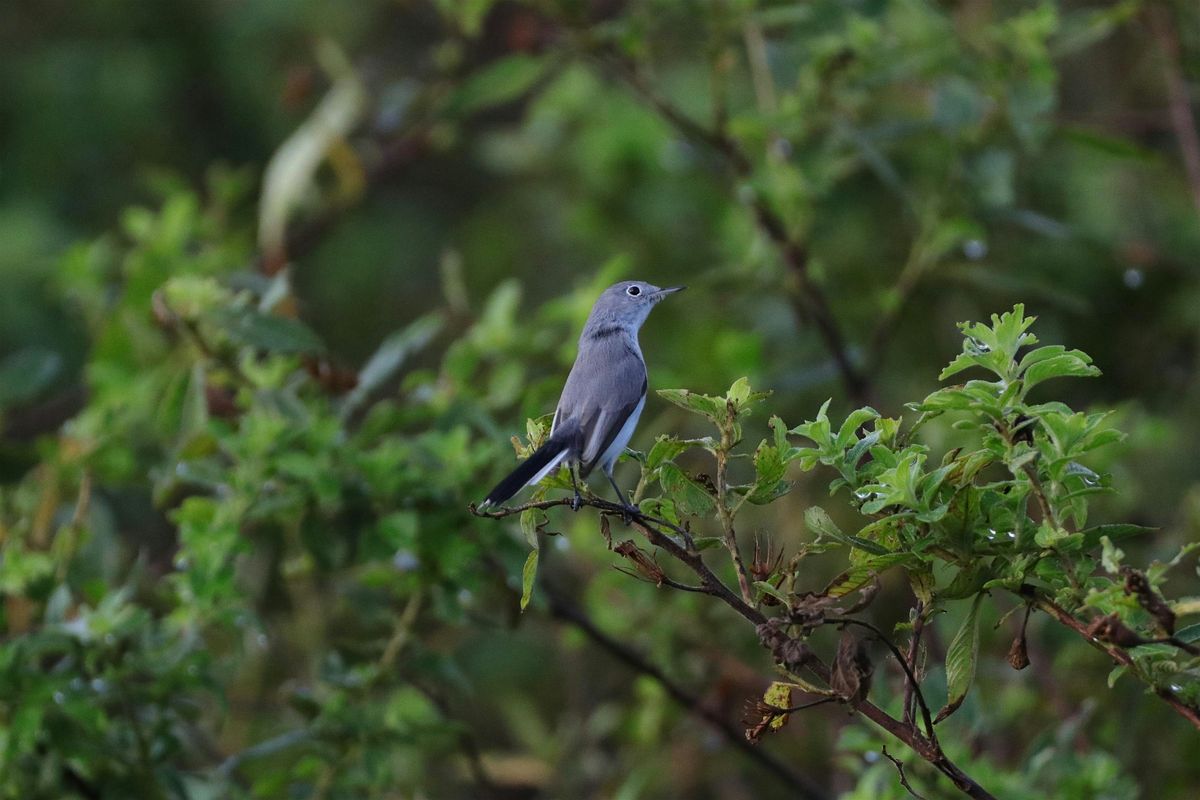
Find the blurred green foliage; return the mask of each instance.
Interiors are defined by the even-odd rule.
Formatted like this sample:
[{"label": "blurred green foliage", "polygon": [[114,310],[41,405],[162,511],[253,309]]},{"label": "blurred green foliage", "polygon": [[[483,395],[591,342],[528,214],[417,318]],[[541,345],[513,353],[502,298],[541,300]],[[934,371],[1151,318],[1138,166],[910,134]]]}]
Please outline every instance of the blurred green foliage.
[{"label": "blurred green foliage", "polygon": [[[557,612],[548,587],[734,724],[776,674],[752,630],[708,598],[655,587],[618,572],[590,510],[494,523],[466,510],[513,463],[512,434],[536,437],[574,354],[574,338],[598,290],[624,276],[693,286],[685,301],[662,307],[642,335],[652,385],[716,396],[744,375],[781,420],[814,420],[788,436],[761,415],[739,423],[759,452],[730,457],[743,551],[759,539],[803,560],[803,585],[824,587],[864,557],[860,535],[822,553],[831,535],[861,528],[858,511],[948,528],[947,481],[961,480],[980,502],[964,531],[1019,532],[1021,552],[965,539],[934,570],[948,616],[932,619],[924,687],[939,700],[971,685],[939,732],[950,758],[997,797],[1188,797],[1200,775],[1195,731],[1144,686],[1171,686],[1196,701],[1177,647],[1145,644],[1127,671],[1039,611],[1029,618],[1026,671],[1003,664],[1024,600],[1004,593],[1034,551],[1041,589],[1082,620],[1114,613],[1135,635],[1157,639],[1156,618],[1124,588],[1121,566],[1136,566],[1169,600],[1183,639],[1200,607],[1192,541],[1200,540],[1199,213],[1181,153],[1190,147],[1170,85],[1200,83],[1200,13],[1188,2],[817,0],[279,3],[9,2],[0,7],[0,797],[795,797],[794,791]],[[759,745],[836,797],[906,797],[884,743],[928,798],[957,795],[927,764],[835,705],[804,711]],[[652,397],[637,436],[645,507],[674,521],[715,511],[702,452],[663,443],[711,435],[709,420]],[[1020,304],[1043,341],[1081,349],[1047,354],[1053,371],[1102,377],[1040,384],[1036,364],[1011,374],[1016,340],[990,326],[970,330],[961,363],[995,370],[1016,394],[994,409],[976,368],[960,390],[933,379],[962,345],[953,325]],[[863,617],[903,638],[915,592],[894,567]],[[976,426],[931,421],[865,466],[848,455],[869,434],[905,436],[919,417],[944,411]],[[899,708],[902,678],[879,648],[872,699]],[[1044,469],[1059,525],[1042,525],[1025,465]],[[1032,428],[1032,441],[989,433],[987,418]],[[943,664],[977,640],[970,677]],[[858,500],[827,497],[833,467]],[[531,542],[541,586],[522,586]],[[719,523],[695,521],[697,538],[720,536]],[[834,640],[818,629],[812,647],[831,654]],[[976,613],[969,597],[995,583]]]}]

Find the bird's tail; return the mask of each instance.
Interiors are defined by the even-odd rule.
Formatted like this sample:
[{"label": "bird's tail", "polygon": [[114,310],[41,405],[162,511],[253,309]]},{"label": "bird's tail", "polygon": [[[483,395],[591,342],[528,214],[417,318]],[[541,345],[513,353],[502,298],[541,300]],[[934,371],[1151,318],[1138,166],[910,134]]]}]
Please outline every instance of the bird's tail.
[{"label": "bird's tail", "polygon": [[556,470],[570,452],[570,437],[561,435],[552,437],[532,454],[506,477],[495,486],[480,505],[481,509],[499,505],[505,502],[525,486],[535,484]]}]

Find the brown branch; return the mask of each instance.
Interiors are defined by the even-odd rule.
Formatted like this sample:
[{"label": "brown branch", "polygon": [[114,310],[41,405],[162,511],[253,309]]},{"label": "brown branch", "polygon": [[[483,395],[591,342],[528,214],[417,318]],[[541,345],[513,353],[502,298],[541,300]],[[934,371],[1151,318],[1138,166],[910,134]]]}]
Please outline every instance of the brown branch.
[{"label": "brown branch", "polygon": [[[1071,613],[1037,591],[1034,587],[1026,585],[1018,593],[1063,625],[1069,628],[1085,639],[1089,644],[1105,653],[1119,664],[1129,667],[1135,667],[1134,659],[1122,648],[1112,644],[1100,641],[1089,633],[1087,625],[1074,617]],[[1173,692],[1163,687],[1153,686],[1153,691],[1173,709],[1195,727],[1200,730],[1200,710],[1186,702]]]},{"label": "brown branch", "polygon": [[799,797],[821,800],[829,796],[813,780],[796,772],[768,751],[755,746],[746,740],[740,728],[704,703],[701,699],[685,689],[631,647],[605,633],[579,608],[568,601],[545,581],[544,584],[552,616],[569,624],[581,631],[596,645],[638,673],[650,678],[660,685],[679,706],[707,721],[734,747],[789,787]]},{"label": "brown branch", "polygon": [[[948,758],[938,745],[922,736],[915,726],[901,722],[867,700],[855,707],[856,712],[866,717],[892,736],[905,744],[922,758],[949,778],[960,791],[977,800],[995,800],[994,796],[972,779]],[[822,680],[828,683],[830,676],[830,669],[818,659],[811,659],[807,667]]]},{"label": "brown branch", "polygon": [[[655,526],[663,523],[667,529],[680,530],[676,526],[593,496],[583,496],[582,505],[596,508],[601,514],[624,517],[651,542],[679,560],[694,572],[709,592],[757,627],[767,622],[767,617],[753,605],[747,603],[720,580],[702,559],[700,553],[686,548],[672,537]],[[960,791],[977,800],[995,800],[993,796],[947,757],[935,739],[928,739],[913,725],[897,719],[869,701],[864,701],[853,707],[856,711],[908,746],[922,758],[949,778]],[[565,497],[561,499],[538,501],[511,508],[505,507],[493,512],[480,511],[472,504],[467,508],[476,516],[495,518],[509,517],[531,508],[543,509],[558,506],[570,506],[574,500]],[[814,655],[807,659],[807,667],[828,684],[831,670]],[[902,656],[898,656],[906,671],[907,667]]]},{"label": "brown branch", "polygon": [[1180,150],[1194,204],[1200,214],[1200,137],[1191,107],[1188,87],[1183,73],[1181,47],[1175,22],[1171,19],[1165,3],[1152,3],[1147,11],[1150,27],[1162,51],[1164,76],[1167,90],[1169,113],[1172,128]]}]

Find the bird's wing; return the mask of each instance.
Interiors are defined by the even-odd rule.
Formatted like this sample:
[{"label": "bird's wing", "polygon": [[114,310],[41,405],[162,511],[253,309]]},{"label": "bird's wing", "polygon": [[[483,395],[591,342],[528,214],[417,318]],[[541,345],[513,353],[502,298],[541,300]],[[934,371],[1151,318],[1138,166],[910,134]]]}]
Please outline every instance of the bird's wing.
[{"label": "bird's wing", "polygon": [[613,336],[590,344],[580,352],[563,391],[556,414],[558,421],[577,420],[580,428],[575,452],[581,465],[581,474],[585,475],[595,466],[595,462],[608,448],[628,418],[645,396],[647,389],[647,373],[640,354],[624,337]]}]

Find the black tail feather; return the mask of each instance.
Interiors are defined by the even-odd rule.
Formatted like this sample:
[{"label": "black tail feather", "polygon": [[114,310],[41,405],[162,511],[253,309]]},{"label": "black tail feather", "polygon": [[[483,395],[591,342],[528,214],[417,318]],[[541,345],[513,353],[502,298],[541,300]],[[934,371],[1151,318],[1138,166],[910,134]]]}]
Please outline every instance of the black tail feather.
[{"label": "black tail feather", "polygon": [[508,500],[527,484],[531,478],[544,468],[568,446],[568,442],[552,438],[531,455],[491,490],[481,505],[483,508],[500,505]]}]

